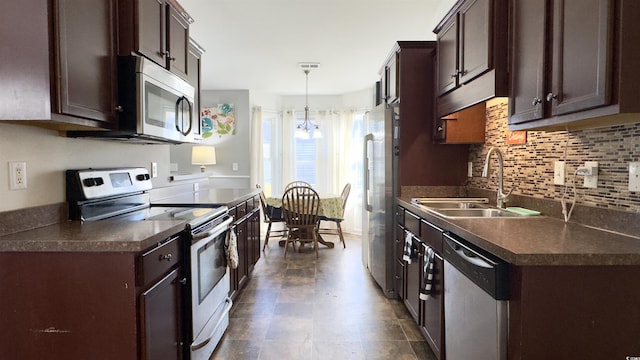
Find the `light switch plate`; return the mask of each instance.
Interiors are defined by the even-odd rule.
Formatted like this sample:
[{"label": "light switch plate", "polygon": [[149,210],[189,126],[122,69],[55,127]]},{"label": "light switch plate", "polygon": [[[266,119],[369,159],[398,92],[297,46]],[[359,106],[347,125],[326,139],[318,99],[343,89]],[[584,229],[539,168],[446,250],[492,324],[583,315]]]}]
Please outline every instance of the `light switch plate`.
[{"label": "light switch plate", "polygon": [[640,191],[640,162],[630,162],[629,165],[629,186],[628,184],[629,191],[637,192]]},{"label": "light switch plate", "polygon": [[558,161],[554,162],[554,179],[553,181],[554,185],[564,185],[565,183],[565,167],[566,165],[564,161]]},{"label": "light switch plate", "polygon": [[156,178],[158,175],[158,171],[157,164],[158,166],[157,162],[151,162],[151,176],[152,178]]},{"label": "light switch plate", "polygon": [[234,162],[233,164],[232,162],[232,171],[238,171],[238,163]]},{"label": "light switch plate", "polygon": [[468,162],[468,171],[467,175],[469,178],[473,177],[473,164],[472,162]]}]

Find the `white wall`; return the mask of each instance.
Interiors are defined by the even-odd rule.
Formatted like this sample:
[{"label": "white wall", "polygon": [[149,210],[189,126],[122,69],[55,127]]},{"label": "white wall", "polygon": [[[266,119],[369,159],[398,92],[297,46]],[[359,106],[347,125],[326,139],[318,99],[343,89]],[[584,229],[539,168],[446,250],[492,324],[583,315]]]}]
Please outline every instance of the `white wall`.
[{"label": "white wall", "polygon": [[[368,110],[372,108],[374,104],[374,92],[373,87],[354,92],[340,95],[309,95],[309,108],[312,110],[326,110],[331,109],[335,110],[356,109],[363,109]],[[306,99],[304,95],[294,95],[290,96],[282,96],[280,102],[281,106],[280,110],[293,108],[300,111],[304,110]]]},{"label": "white wall", "polygon": [[[216,135],[203,140],[203,144],[216,146],[216,165],[210,165],[206,167],[207,172],[217,175],[249,175],[251,158],[250,149],[251,110],[249,104],[249,90],[202,90],[201,95],[201,107],[215,107],[223,103],[233,104],[237,130],[236,135],[224,135],[220,137]],[[178,166],[177,174],[191,174],[200,172],[200,166],[191,164],[191,144],[181,144],[171,148],[170,155],[170,161]],[[238,171],[232,171],[232,163],[238,163]]]},{"label": "white wall", "polygon": [[[151,145],[129,144],[113,141],[86,139],[78,139],[62,137],[55,131],[29,126],[11,124],[0,122],[0,211],[4,211],[36,206],[65,202],[65,173],[66,169],[130,166],[150,168],[150,162],[158,162],[159,177],[153,180],[153,187],[169,186],[169,149],[171,145]],[[27,189],[9,191],[8,161],[27,161]]]}]

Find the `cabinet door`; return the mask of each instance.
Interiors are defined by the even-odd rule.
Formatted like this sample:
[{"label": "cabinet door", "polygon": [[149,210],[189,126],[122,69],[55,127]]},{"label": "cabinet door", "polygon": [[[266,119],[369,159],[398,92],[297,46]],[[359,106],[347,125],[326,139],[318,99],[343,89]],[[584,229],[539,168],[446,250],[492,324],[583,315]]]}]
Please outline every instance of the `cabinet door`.
[{"label": "cabinet door", "polygon": [[459,29],[458,58],[459,83],[464,84],[492,68],[491,48],[492,28],[492,0],[469,0],[461,9],[459,13]]},{"label": "cabinet door", "polygon": [[167,69],[186,80],[188,80],[188,64],[187,60],[189,52],[189,33],[188,29],[189,25],[182,15],[171,6],[167,6],[167,45],[169,53],[168,53],[166,65]]},{"label": "cabinet door", "polygon": [[438,94],[443,94],[456,88],[458,84],[458,55],[457,51],[458,43],[458,24],[457,15],[454,15],[444,26],[437,36],[437,54]]},{"label": "cabinet door", "polygon": [[408,262],[405,266],[406,270],[405,292],[406,290],[405,304],[407,308],[416,322],[419,323],[420,309],[420,300],[419,298],[420,292],[422,265],[422,247],[419,241],[414,238],[413,243],[413,252],[414,256],[410,264]]},{"label": "cabinet door", "polygon": [[137,0],[138,10],[137,18],[138,22],[137,27],[137,42],[136,47],[138,52],[165,68],[166,64],[165,56],[167,51],[165,46],[166,42],[165,23],[166,21],[165,4],[164,0]]},{"label": "cabinet door", "polygon": [[248,273],[248,257],[249,259],[248,249],[247,218],[238,223],[236,228],[237,234],[237,240],[239,260],[238,264],[237,273],[237,278],[239,290],[243,287],[245,283],[248,279],[247,277]]},{"label": "cabinet door", "polygon": [[200,65],[201,53],[195,45],[191,44],[190,43],[187,61],[188,77],[188,82],[195,88],[193,118],[192,122],[194,135],[197,139],[201,139],[202,130],[200,118],[201,113],[200,104]]},{"label": "cabinet door", "polygon": [[443,275],[444,263],[443,259],[436,254],[434,264],[432,289],[429,300],[422,300],[423,309],[420,323],[427,336],[427,340],[438,358],[442,360],[444,351],[443,346],[443,333],[444,321],[443,317],[444,299],[444,279]]},{"label": "cabinet door", "polygon": [[398,59],[401,53],[396,53],[391,58],[385,67],[385,70],[387,79],[386,83],[388,88],[387,89],[387,95],[386,97],[387,103],[393,103],[398,101],[400,95],[399,90],[400,86],[399,85],[399,63]]},{"label": "cabinet door", "polygon": [[252,242],[254,247],[253,250],[253,257],[252,262],[254,266],[260,258],[261,254],[261,246],[260,242],[261,238],[260,233],[260,211],[258,210],[253,214],[252,231],[253,240]]},{"label": "cabinet door", "polygon": [[175,269],[155,285],[141,295],[141,321],[143,328],[144,338],[143,342],[144,346],[145,359],[173,360],[181,358],[181,335],[180,326],[181,322],[180,315],[180,293],[181,288],[179,280],[179,269]]},{"label": "cabinet door", "polygon": [[512,32],[511,97],[509,103],[510,111],[509,123],[514,124],[539,119],[544,116],[544,95],[545,73],[544,68],[545,64],[546,38],[546,26],[547,0],[512,0]]},{"label": "cabinet door", "polygon": [[552,116],[559,115],[609,104],[611,96],[610,76],[612,51],[612,22],[613,18],[612,7],[613,0],[561,0],[554,1],[553,26],[553,33],[552,84],[548,99],[552,104]]},{"label": "cabinet door", "polygon": [[54,112],[104,122],[104,128],[113,128],[115,121],[116,97],[117,86],[116,73],[116,6],[116,0],[57,0],[54,13],[56,17],[55,30],[58,45],[56,63],[56,83],[57,99],[53,98]]}]

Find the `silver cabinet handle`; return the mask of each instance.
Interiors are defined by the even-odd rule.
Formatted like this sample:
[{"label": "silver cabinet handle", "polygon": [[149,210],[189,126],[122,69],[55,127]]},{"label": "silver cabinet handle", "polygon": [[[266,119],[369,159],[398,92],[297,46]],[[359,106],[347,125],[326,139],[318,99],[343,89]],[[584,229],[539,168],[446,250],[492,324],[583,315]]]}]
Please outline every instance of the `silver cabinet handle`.
[{"label": "silver cabinet handle", "polygon": [[460,72],[457,68],[452,75],[451,73],[451,78],[456,78],[460,73]]},{"label": "silver cabinet handle", "polygon": [[122,106],[120,105],[119,105],[115,107],[115,111],[119,112],[123,112],[124,110]]},{"label": "silver cabinet handle", "polygon": [[164,261],[162,260],[171,261],[172,259],[172,254],[170,253],[165,255],[160,255],[159,257],[159,261]]},{"label": "silver cabinet handle", "polygon": [[550,92],[550,93],[547,94],[546,97],[547,102],[549,102],[555,99],[557,99],[557,94],[554,94]]},{"label": "silver cabinet handle", "polygon": [[542,100],[540,98],[536,97],[535,97],[532,102],[532,105],[535,106],[542,103]]}]

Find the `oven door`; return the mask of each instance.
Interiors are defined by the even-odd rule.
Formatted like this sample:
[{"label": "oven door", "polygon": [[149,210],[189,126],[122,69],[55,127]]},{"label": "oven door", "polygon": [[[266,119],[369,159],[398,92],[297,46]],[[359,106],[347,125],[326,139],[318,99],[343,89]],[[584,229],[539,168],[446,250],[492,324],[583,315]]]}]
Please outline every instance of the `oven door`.
[{"label": "oven door", "polygon": [[[233,222],[233,217],[230,217],[212,229],[201,233],[194,234],[190,252],[191,258],[192,328],[193,338],[191,348],[193,352],[205,347],[215,347],[215,343],[211,344],[223,315],[228,320],[228,312],[231,306],[231,302],[228,296],[230,286],[226,260],[225,243],[230,224]],[[214,313],[218,317],[214,319]]]}]

